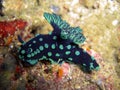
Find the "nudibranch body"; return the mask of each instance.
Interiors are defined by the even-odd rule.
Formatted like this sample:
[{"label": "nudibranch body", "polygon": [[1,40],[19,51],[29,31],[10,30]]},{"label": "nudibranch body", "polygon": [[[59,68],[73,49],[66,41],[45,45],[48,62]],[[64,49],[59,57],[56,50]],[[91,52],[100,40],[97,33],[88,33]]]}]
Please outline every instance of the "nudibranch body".
[{"label": "nudibranch body", "polygon": [[48,22],[52,25],[54,29],[52,33],[51,31],[51,34],[44,35],[40,34],[35,36],[35,37],[31,39],[27,42],[22,41],[22,40],[19,36],[19,40],[23,43],[22,44],[19,50],[19,58],[24,62],[26,62],[30,64],[30,65],[34,65],[40,60],[48,60],[52,62],[52,63],[57,62],[71,62],[77,64],[78,64],[84,67],[84,69],[89,70],[98,70],[99,68],[99,66],[96,61],[94,57],[89,55],[84,49],[80,48],[77,44],[82,43],[85,41],[85,37],[83,36],[82,31],[79,27],[70,27],[70,26],[67,22],[62,20],[59,15],[54,14],[44,13],[44,16]]}]

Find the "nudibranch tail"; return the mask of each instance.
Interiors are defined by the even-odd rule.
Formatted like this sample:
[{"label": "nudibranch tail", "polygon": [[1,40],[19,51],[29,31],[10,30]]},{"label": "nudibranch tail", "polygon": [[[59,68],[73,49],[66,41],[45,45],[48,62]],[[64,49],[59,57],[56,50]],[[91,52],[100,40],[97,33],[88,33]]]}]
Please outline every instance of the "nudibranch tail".
[{"label": "nudibranch tail", "polygon": [[85,40],[86,39],[82,33],[82,29],[81,29],[78,27],[70,27],[70,26],[66,21],[61,19],[61,17],[55,14],[44,13],[44,16],[47,21],[53,26],[55,32],[56,29],[58,33],[58,29],[60,33],[59,33],[62,39],[68,39],[74,43],[78,44],[82,44]]},{"label": "nudibranch tail", "polygon": [[18,34],[18,39],[20,43],[21,41],[22,45],[24,42],[20,36]]}]

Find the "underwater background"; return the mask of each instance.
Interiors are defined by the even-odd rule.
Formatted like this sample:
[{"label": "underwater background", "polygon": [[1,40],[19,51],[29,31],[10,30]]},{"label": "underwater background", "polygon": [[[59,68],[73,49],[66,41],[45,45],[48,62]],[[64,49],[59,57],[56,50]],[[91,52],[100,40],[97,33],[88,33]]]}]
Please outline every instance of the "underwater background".
[{"label": "underwater background", "polygon": [[[120,88],[120,0],[0,0],[0,90],[119,90]],[[71,27],[80,27],[81,30],[86,39],[84,43],[78,46],[87,52],[87,53],[95,58],[97,63],[99,64],[100,68],[99,70],[93,70],[89,73],[82,70],[78,65],[71,63],[65,62],[61,65],[59,62],[52,64],[47,60],[43,60],[32,66],[26,64],[20,60],[18,50],[20,48],[21,44],[18,39],[18,35],[26,42],[33,38],[38,34],[46,35],[54,30],[48,21],[45,19],[44,14],[45,12],[49,13],[53,13],[59,16],[68,23],[69,23]]]}]

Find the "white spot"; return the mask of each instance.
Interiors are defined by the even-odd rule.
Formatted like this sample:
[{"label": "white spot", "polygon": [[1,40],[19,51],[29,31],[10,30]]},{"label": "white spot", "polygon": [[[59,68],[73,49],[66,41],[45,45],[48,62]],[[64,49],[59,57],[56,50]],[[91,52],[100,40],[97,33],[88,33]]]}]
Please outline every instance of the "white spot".
[{"label": "white spot", "polygon": [[73,18],[79,19],[79,15],[75,13],[71,12],[68,14]]},{"label": "white spot", "polygon": [[112,21],[112,25],[115,26],[117,25],[119,21],[117,19]]},{"label": "white spot", "polygon": [[78,3],[79,3],[79,0],[74,0],[71,2],[71,6],[73,6]]}]

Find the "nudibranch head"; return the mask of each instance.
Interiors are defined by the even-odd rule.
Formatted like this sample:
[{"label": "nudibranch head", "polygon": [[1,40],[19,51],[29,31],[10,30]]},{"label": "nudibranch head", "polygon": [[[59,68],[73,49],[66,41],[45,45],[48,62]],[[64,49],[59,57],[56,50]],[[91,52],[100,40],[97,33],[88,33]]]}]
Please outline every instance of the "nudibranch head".
[{"label": "nudibranch head", "polygon": [[37,49],[36,51],[35,48],[32,47],[34,47],[31,43],[30,45],[28,41],[25,45],[24,42],[19,49],[18,51],[19,53],[19,57],[23,62],[27,62],[32,65],[36,64],[38,62],[37,55],[40,51]]}]

